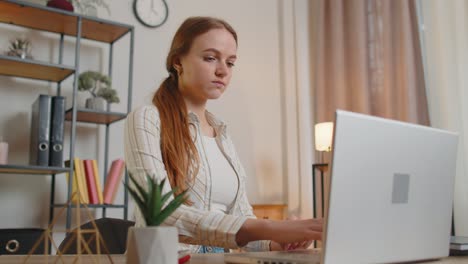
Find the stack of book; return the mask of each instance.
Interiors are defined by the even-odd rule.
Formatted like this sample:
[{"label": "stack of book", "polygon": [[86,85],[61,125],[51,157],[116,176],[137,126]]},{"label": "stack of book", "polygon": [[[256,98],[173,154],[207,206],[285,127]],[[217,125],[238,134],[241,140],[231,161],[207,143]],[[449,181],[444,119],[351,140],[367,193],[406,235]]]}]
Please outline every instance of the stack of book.
[{"label": "stack of book", "polygon": [[468,237],[458,236],[452,236],[450,240],[450,255],[454,256],[461,255],[468,255]]},{"label": "stack of book", "polygon": [[30,164],[32,165],[61,167],[63,163],[63,145],[64,131],[65,109],[65,97],[44,95],[41,94],[32,105],[31,131],[30,138]]},{"label": "stack of book", "polygon": [[[73,197],[72,202],[78,202],[78,197],[82,197],[80,203],[87,204],[113,204],[115,200],[116,194],[120,185],[125,167],[124,161],[121,159],[114,160],[107,174],[103,189],[101,185],[101,180],[96,160],[82,160],[78,158],[74,158],[74,174],[72,188]],[[70,161],[65,161],[65,166],[70,167]],[[76,195],[78,192],[80,196]]]}]

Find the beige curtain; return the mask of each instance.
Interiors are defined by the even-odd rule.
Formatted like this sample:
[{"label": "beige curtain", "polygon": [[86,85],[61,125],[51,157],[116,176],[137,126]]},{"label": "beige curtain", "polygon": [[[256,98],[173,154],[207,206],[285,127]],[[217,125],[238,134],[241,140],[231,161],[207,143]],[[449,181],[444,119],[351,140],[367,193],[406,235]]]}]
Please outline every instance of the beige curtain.
[{"label": "beige curtain", "polygon": [[[315,31],[314,53],[312,58],[314,73],[313,93],[314,117],[315,123],[334,121],[334,111],[340,109],[421,124],[429,125],[429,119],[417,20],[416,5],[414,0],[316,0],[314,4],[316,17],[312,19],[312,24],[316,26]],[[323,209],[320,205],[322,200],[321,178],[316,176],[315,200],[316,216],[323,217]],[[329,169],[324,172],[324,189],[329,190]],[[317,161],[330,162],[330,153],[326,153],[322,159],[317,157]],[[325,193],[325,209],[328,203]]]},{"label": "beige curtain", "polygon": [[421,124],[429,124],[428,113],[420,48],[417,26],[416,5],[413,0],[318,0],[318,9],[316,15],[317,30],[314,66],[316,70],[313,96],[315,117],[316,123],[334,120],[334,110],[341,109]]}]

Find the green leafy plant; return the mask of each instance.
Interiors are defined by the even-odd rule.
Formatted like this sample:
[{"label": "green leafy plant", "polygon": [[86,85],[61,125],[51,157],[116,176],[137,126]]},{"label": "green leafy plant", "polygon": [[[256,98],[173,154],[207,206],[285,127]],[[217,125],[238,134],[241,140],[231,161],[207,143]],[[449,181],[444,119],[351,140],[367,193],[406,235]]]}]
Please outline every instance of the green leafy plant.
[{"label": "green leafy plant", "polygon": [[120,101],[116,91],[111,86],[111,81],[108,76],[105,75],[98,72],[92,71],[87,71],[80,74],[78,80],[78,91],[86,91],[90,92],[93,97],[101,97],[109,103],[119,103]]},{"label": "green leafy plant", "polygon": [[180,206],[187,200],[186,191],[183,192],[175,196],[174,199],[164,206],[170,197],[173,196],[177,188],[174,188],[170,191],[164,194],[162,192],[166,179],[159,182],[157,180],[153,180],[149,175],[146,175],[147,188],[139,184],[131,174],[129,177],[135,188],[130,187],[130,185],[126,184],[125,185],[144,217],[147,226],[158,226]]}]

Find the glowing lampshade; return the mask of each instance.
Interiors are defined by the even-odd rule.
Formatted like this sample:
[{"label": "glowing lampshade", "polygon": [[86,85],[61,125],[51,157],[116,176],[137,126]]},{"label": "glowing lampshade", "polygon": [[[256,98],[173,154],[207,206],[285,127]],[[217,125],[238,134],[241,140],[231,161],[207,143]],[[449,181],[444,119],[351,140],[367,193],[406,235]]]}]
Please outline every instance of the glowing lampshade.
[{"label": "glowing lampshade", "polygon": [[317,151],[331,151],[332,144],[333,130],[333,122],[322,122],[324,123],[319,123],[315,125],[315,147]]}]

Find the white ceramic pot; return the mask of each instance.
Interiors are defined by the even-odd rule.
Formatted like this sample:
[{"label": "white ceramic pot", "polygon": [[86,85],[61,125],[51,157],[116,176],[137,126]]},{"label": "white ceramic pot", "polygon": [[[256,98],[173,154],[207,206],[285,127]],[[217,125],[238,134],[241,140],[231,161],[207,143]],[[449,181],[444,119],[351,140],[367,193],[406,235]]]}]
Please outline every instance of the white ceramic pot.
[{"label": "white ceramic pot", "polygon": [[127,254],[126,252],[127,263],[138,264],[154,264],[159,263],[170,264],[174,264],[178,263],[178,235],[176,227],[131,227],[128,232],[127,245]]},{"label": "white ceramic pot", "polygon": [[106,103],[105,99],[104,99],[100,97],[91,97],[86,100],[86,105],[85,103],[86,108],[99,111],[104,111],[105,109],[105,103]]}]

